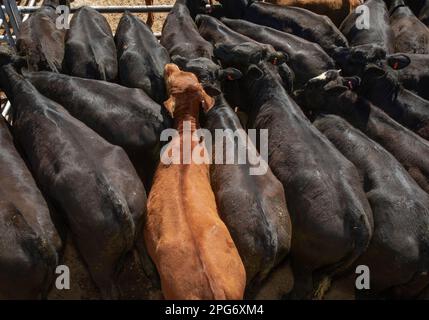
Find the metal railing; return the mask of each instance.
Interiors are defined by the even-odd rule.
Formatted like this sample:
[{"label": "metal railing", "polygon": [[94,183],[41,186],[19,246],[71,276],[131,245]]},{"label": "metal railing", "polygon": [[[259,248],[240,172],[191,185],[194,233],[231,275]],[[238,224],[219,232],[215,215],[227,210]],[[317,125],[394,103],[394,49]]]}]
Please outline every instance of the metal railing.
[{"label": "metal railing", "polygon": [[[0,42],[7,42],[10,46],[15,47],[15,41],[20,29],[21,23],[28,19],[30,15],[40,9],[40,6],[35,6],[36,0],[27,0],[27,5],[23,6],[17,6],[16,0],[3,0],[0,9],[0,28],[4,28],[4,34],[0,36]],[[173,7],[173,5],[152,5],[148,6],[144,5],[138,5],[134,6],[90,6],[94,9],[101,13],[123,13],[127,11],[134,13],[147,13],[151,12],[156,13],[168,13]],[[10,106],[9,101],[4,105],[0,106],[2,115],[7,116]],[[70,7],[70,13],[76,12],[80,7]],[[154,33],[157,38],[158,38],[162,35],[158,32]],[[210,9],[210,5],[208,5],[206,9]]]},{"label": "metal railing", "polygon": [[[2,25],[5,30],[5,34],[0,36],[0,41],[7,41],[11,46],[15,46],[15,40],[20,28],[20,24],[28,18],[30,14],[35,12],[41,8],[40,6],[34,6],[36,0],[29,0],[28,5],[26,6],[16,6],[16,0],[3,0],[3,4],[0,8],[0,28]],[[90,6],[94,9],[101,13],[123,13],[127,11],[134,13],[168,13],[173,7],[173,5],[137,5],[133,6]],[[76,12],[80,7],[70,7],[70,13]],[[160,33],[155,33],[155,36],[160,37]],[[208,5],[206,9],[210,9],[210,5]]]},{"label": "metal railing", "polygon": [[4,30],[5,34],[0,38],[0,40],[7,41],[10,46],[15,46],[15,36],[19,33],[21,22],[22,24],[22,18],[15,0],[3,0],[3,4],[0,8],[0,25]]},{"label": "metal railing", "polygon": [[[92,6],[90,7],[101,13],[122,13],[126,11],[137,13],[147,13],[151,12],[164,13],[169,12],[173,7],[173,5],[152,5],[148,6],[144,5],[138,5],[134,6]],[[36,11],[41,8],[39,6],[18,6],[18,11],[24,14],[34,13]],[[78,10],[81,7],[71,7],[70,12],[72,13]]]}]

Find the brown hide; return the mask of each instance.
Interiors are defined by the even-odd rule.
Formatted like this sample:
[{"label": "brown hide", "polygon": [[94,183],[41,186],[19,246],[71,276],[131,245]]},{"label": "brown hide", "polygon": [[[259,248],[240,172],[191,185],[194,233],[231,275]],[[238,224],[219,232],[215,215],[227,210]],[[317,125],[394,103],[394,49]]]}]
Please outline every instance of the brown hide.
[{"label": "brown hide", "polygon": [[[228,230],[218,215],[215,198],[210,185],[208,164],[197,164],[192,160],[189,165],[180,160],[180,164],[166,165],[161,161],[156,172],[153,185],[149,196],[147,221],[145,227],[145,239],[149,254],[156,265],[160,276],[163,294],[166,299],[242,299],[246,281],[245,269]],[[164,103],[175,119],[175,129],[179,131],[179,135],[175,136],[163,152],[163,157],[174,148],[180,148],[183,144],[183,122],[187,119],[191,124],[191,133],[198,129],[198,115],[201,102],[207,111],[215,102],[205,92],[194,74],[180,71],[176,65],[167,64],[165,68],[165,76],[167,88],[170,98]],[[193,151],[197,146],[199,141],[193,141],[191,145]],[[209,155],[208,150],[202,149],[203,154]]]},{"label": "brown hide", "polygon": [[307,9],[315,13],[328,16],[335,24],[335,25],[339,26],[341,23],[347,16],[352,11],[361,4],[363,3],[363,0],[267,0],[264,2],[268,2],[280,5],[285,5],[299,7]]}]

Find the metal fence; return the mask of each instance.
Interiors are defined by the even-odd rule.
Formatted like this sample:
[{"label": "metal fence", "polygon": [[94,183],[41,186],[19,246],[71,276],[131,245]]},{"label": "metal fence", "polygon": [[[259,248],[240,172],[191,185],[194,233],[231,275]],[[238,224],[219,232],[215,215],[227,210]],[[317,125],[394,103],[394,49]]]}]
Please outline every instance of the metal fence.
[{"label": "metal fence", "polygon": [[[15,42],[20,30],[21,24],[33,13],[40,9],[40,6],[35,6],[37,0],[28,0],[25,6],[18,6],[15,0],[3,0],[0,9],[0,27],[4,33],[0,35],[0,42],[7,42],[10,46],[15,47]],[[147,13],[151,12],[162,13],[167,13],[174,7],[171,5],[152,5],[150,6],[142,5],[136,6],[90,6],[101,13],[122,13],[126,11],[137,13]],[[9,101],[0,101],[1,114],[7,119],[9,111],[11,106]],[[78,10],[80,7],[71,7],[70,12],[72,13]],[[159,37],[159,32],[154,34]]]},{"label": "metal fence", "polygon": [[[19,33],[21,23],[27,19],[31,13],[35,13],[41,6],[35,6],[36,0],[29,0],[27,6],[19,6],[16,4],[16,0],[2,0],[3,3],[0,7],[0,27],[4,30],[4,34],[0,36],[0,41],[7,42],[10,46],[15,46],[16,37]],[[151,12],[156,13],[168,13],[173,7],[173,5],[152,5],[148,6],[144,5],[138,5],[134,6],[90,6],[94,9],[101,13],[122,13],[126,11],[137,13],[147,13]],[[71,7],[69,12],[73,13],[81,7]],[[159,37],[161,34],[154,34]]]}]

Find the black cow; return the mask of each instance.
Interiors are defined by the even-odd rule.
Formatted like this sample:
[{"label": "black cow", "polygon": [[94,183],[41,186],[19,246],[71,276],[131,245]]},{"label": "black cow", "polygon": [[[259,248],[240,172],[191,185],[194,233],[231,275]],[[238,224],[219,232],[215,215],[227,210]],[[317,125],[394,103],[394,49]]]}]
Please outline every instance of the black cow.
[{"label": "black cow", "polygon": [[213,52],[213,48],[211,44],[205,40],[199,35],[198,30],[191,16],[186,0],[177,0],[173,8],[167,16],[163,26],[160,42],[169,52],[170,56],[178,55],[188,59],[201,58],[206,58],[210,60],[214,57]]},{"label": "black cow", "polygon": [[427,140],[429,139],[429,102],[410,91],[403,88],[395,77],[392,72],[388,72],[376,66],[369,66],[364,73],[362,81],[358,86],[358,92],[384,111],[398,122],[421,136]]},{"label": "black cow", "polygon": [[[251,43],[255,46],[262,48],[264,53],[267,57],[268,61],[277,66],[278,71],[283,81],[286,91],[292,91],[294,78],[294,73],[285,62],[288,60],[287,54],[277,51],[270,45],[258,42],[229,28],[219,20],[213,17],[206,15],[198,15],[196,19],[196,23],[198,26],[200,34],[214,45],[237,45],[245,43]],[[262,53],[259,49],[251,52]]]},{"label": "black cow", "polygon": [[266,26],[282,31],[287,32],[319,44],[327,53],[331,53],[334,48],[341,47],[348,47],[348,41],[328,17],[316,14],[308,10],[302,8],[286,6],[281,6],[273,4],[250,0],[220,0],[227,17],[243,19],[258,24]]},{"label": "black cow", "polygon": [[12,65],[8,64],[1,67],[1,84],[12,104],[13,135],[24,151],[34,175],[41,189],[51,200],[70,228],[75,242],[93,278],[104,298],[118,297],[118,292],[116,282],[124,257],[134,244],[137,233],[141,228],[146,208],[146,195],[144,187],[131,163],[122,148],[112,145],[71,115],[60,105],[40,94],[31,83],[16,72]]},{"label": "black cow", "polygon": [[[280,297],[288,292],[290,288],[275,284],[280,287],[278,291],[272,291],[273,285],[265,282],[271,279],[270,271],[279,264],[289,251],[291,235],[290,219],[286,206],[283,189],[281,185],[269,169],[265,175],[249,175],[250,163],[240,164],[235,160],[233,164],[214,164],[210,166],[211,183],[221,217],[227,226],[236,245],[245,266],[247,279],[247,288],[246,295],[251,298],[258,293],[261,285],[265,290],[267,297]],[[221,84],[241,77],[241,72],[233,68],[223,69],[209,58],[213,53],[213,49],[210,43],[206,42],[196,31],[196,26],[185,9],[174,14],[179,14],[182,19],[170,14],[166,23],[170,31],[175,27],[175,33],[169,34],[168,47],[173,48],[179,48],[185,36],[187,45],[181,51],[184,56],[176,55],[172,56],[172,61],[178,65],[181,69],[196,74],[206,91],[215,98],[215,105],[204,117],[205,127],[210,130],[213,135],[213,161],[218,151],[215,144],[216,129],[225,130],[230,130],[235,133],[243,129],[237,116],[223,97]],[[287,277],[290,283],[293,277],[289,273]],[[202,57],[194,57],[197,50]],[[238,140],[233,140],[234,147],[238,145]],[[248,135],[244,132],[242,138],[246,139]],[[262,50],[260,46],[256,46],[255,50]],[[189,32],[185,34],[180,28]],[[176,3],[176,7],[184,6]],[[251,145],[246,147],[253,150]]]},{"label": "black cow", "polygon": [[394,35],[390,25],[388,10],[384,1],[382,0],[367,0],[364,4],[368,11],[369,15],[369,25],[365,26],[362,14],[355,11],[348,16],[343,22],[340,27],[341,32],[346,36],[349,42],[350,46],[355,46],[373,44],[380,46],[388,53],[394,53]]},{"label": "black cow", "polygon": [[119,81],[122,85],[133,88],[139,88],[143,90],[154,100],[158,103],[163,103],[166,99],[166,92],[163,73],[165,64],[169,63],[170,59],[167,50],[161,46],[149,27],[145,23],[127,11],[122,17],[116,30],[115,39],[117,50],[119,69]]},{"label": "black cow", "polygon": [[[251,297],[258,293],[261,285],[270,278],[270,273],[286,256],[289,252],[291,243],[291,223],[284,196],[284,191],[281,184],[273,174],[263,159],[260,164],[262,169],[266,169],[266,172],[259,175],[251,175],[251,166],[248,159],[245,164],[239,164],[236,158],[231,164],[213,163],[210,168],[211,182],[220,216],[227,226],[236,245],[246,270],[247,284],[246,296]],[[213,162],[218,157],[226,157],[227,152],[244,148],[256,155],[258,154],[253,144],[247,144],[248,137],[236,115],[221,93],[215,97],[215,106],[205,115],[204,127],[210,130],[212,134],[213,150]],[[231,135],[225,141],[232,139],[232,145],[228,143],[223,143],[223,152],[215,146],[216,130],[230,131]],[[288,291],[282,291],[280,295],[288,294]]]},{"label": "black cow", "polygon": [[[367,297],[380,297],[380,294],[397,298],[414,298],[429,282],[429,195],[421,189],[397,160],[382,147],[341,118],[333,115],[326,115],[318,118],[313,124],[358,168],[373,213],[374,223],[374,233],[367,251],[356,261],[356,266],[363,265],[369,267],[371,284],[369,290],[357,290],[357,295]],[[351,272],[353,276],[349,288],[353,290],[355,286],[355,266]]]},{"label": "black cow", "polygon": [[415,92],[424,99],[429,99],[429,90],[427,89],[429,85],[429,55],[423,54],[406,54],[398,53],[387,55],[385,51],[377,45],[370,44],[368,45],[363,45],[350,48],[339,48],[333,56],[342,72],[345,76],[354,76],[352,75],[362,76],[366,69],[370,65],[376,65],[383,68],[388,72],[393,74],[401,84],[405,88]]},{"label": "black cow", "polygon": [[269,165],[284,187],[288,208],[292,218],[293,232],[291,255],[293,269],[295,277],[294,297],[307,297],[312,293],[314,281],[317,296],[321,296],[326,288],[326,279],[341,271],[355,261],[366,249],[372,234],[372,216],[370,207],[359,181],[358,173],[355,167],[337,151],[334,147],[307,119],[298,105],[294,102],[281,85],[280,79],[272,65],[263,61],[253,65],[245,55],[246,50],[236,47],[221,46],[214,51],[225,65],[231,64],[239,66],[245,74],[242,83],[242,94],[248,97],[248,111],[252,127],[258,129],[268,129]]},{"label": "black cow", "polygon": [[405,5],[404,0],[390,0],[389,3],[390,23],[395,37],[395,52],[429,54],[429,29],[417,18],[409,7]]},{"label": "black cow", "polygon": [[333,53],[332,58],[336,61],[337,65],[342,71],[345,76],[352,76],[354,75],[361,76],[365,70],[368,64],[375,64],[381,66],[383,65],[383,62],[386,58],[386,52],[383,48],[378,45],[374,44],[366,44],[348,48],[339,48]]},{"label": "black cow", "polygon": [[[163,46],[167,49],[171,57],[174,57],[173,62],[188,70],[197,74],[204,87],[205,91],[211,95],[215,95],[219,94],[219,88],[213,85],[213,81],[218,80],[233,80],[241,77],[241,73],[237,70],[231,68],[223,70],[214,62],[213,45],[201,36],[195,23],[190,14],[186,1],[178,0],[168,15],[164,24],[160,41]],[[234,85],[230,85],[230,91],[234,92]],[[190,69],[193,64],[195,68],[193,71]],[[190,60],[194,61],[186,66]],[[239,99],[239,95],[237,95],[237,102]]]},{"label": "black cow", "polygon": [[52,221],[46,201],[37,187],[33,177],[15,148],[12,136],[9,130],[8,125],[4,119],[0,119],[0,143],[2,149],[0,155],[0,186],[1,190],[0,211],[0,299],[35,299],[46,297],[47,292],[54,278],[55,269],[58,263],[58,253],[61,248],[61,240]]},{"label": "black cow", "polygon": [[62,105],[74,116],[91,128],[112,144],[123,147],[126,151],[146,185],[149,188],[154,171],[159,160],[160,142],[161,131],[171,126],[171,119],[165,110],[140,89],[123,87],[119,85],[103,81],[73,77],[65,75],[46,72],[26,73],[26,78],[44,95]]},{"label": "black cow", "polygon": [[397,159],[420,186],[424,191],[429,192],[429,142],[398,123],[380,109],[376,107],[368,100],[360,96],[349,88],[358,86],[359,79],[355,77],[345,78],[339,76],[338,72],[333,70],[309,81],[304,90],[299,93],[297,97],[302,108],[317,113],[329,113],[338,115],[342,117],[369,137],[381,145]]},{"label": "black cow", "polygon": [[[128,252],[124,257],[121,268],[119,269],[116,284],[119,291],[119,299],[126,300],[132,300],[163,299],[158,275],[155,267],[140,247],[145,247],[143,232],[140,232],[135,241],[135,248]],[[99,300],[103,297],[92,279],[89,271],[73,240],[71,232],[69,233],[64,241],[64,248],[59,264],[68,266],[70,273],[70,290],[59,290],[53,285],[47,297],[48,300]]]},{"label": "black cow", "polygon": [[55,12],[58,5],[69,5],[69,0],[45,0],[41,8],[30,16],[26,21],[22,23],[19,34],[17,37],[16,46],[19,54],[27,57],[28,65],[29,69],[33,71],[44,70],[59,72],[62,70],[62,65],[64,57],[64,40],[67,29],[60,29],[56,27],[56,19],[60,16]]},{"label": "black cow", "polygon": [[70,75],[86,78],[108,81],[116,81],[118,72],[118,64],[115,44],[110,26],[105,17],[92,8],[84,6],[74,14],[70,24],[70,28],[67,32],[66,37],[64,63],[65,68]]},{"label": "black cow", "polygon": [[237,32],[253,39],[261,43],[265,43],[273,46],[275,50],[285,53],[288,57],[288,63],[295,75],[294,87],[298,88],[305,84],[310,79],[330,69],[333,69],[335,65],[334,61],[327,55],[319,45],[288,33],[282,32],[275,29],[259,25],[243,20],[223,18],[220,20],[228,27]]},{"label": "black cow", "polygon": [[388,56],[385,63],[389,68],[384,69],[392,73],[392,69],[397,71],[393,71],[401,84],[405,88],[415,92],[424,99],[429,99],[429,55],[425,54],[401,54],[399,53]]}]

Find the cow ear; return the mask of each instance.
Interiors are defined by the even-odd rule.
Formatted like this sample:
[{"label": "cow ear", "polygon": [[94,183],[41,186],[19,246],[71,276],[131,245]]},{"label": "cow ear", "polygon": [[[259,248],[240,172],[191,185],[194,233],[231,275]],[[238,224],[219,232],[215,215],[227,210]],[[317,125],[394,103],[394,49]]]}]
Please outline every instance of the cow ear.
[{"label": "cow ear", "polygon": [[186,66],[188,61],[187,59],[179,55],[175,55],[171,57],[171,61],[175,64],[179,66],[179,68],[183,70]]},{"label": "cow ear", "polygon": [[274,65],[280,65],[287,62],[289,60],[289,56],[285,53],[281,52],[276,52],[268,55],[268,61]]},{"label": "cow ear", "polygon": [[239,79],[243,76],[242,75],[241,71],[235,68],[227,68],[225,69],[219,70],[217,74],[217,79],[220,81],[226,80],[230,80],[230,81]]},{"label": "cow ear", "polygon": [[229,61],[228,58],[230,58],[231,54],[233,50],[234,47],[235,46],[217,43],[214,46],[214,56],[220,60],[225,61]]},{"label": "cow ear", "polygon": [[164,106],[168,111],[170,114],[172,118],[174,118],[175,102],[175,98],[172,96],[170,96],[170,98],[164,102]]},{"label": "cow ear", "polygon": [[214,98],[210,97],[205,91],[205,90],[201,88],[200,93],[201,101],[203,110],[207,113],[214,105],[215,101]]},{"label": "cow ear", "polygon": [[331,95],[337,96],[347,91],[348,91],[348,87],[336,84],[329,83],[324,86],[324,88],[325,92]]},{"label": "cow ear", "polygon": [[404,68],[408,66],[411,62],[411,60],[408,55],[402,54],[394,54],[396,55],[392,55],[387,58],[388,65],[395,70],[399,70]]},{"label": "cow ear", "polygon": [[277,70],[281,78],[287,92],[292,92],[293,90],[293,85],[295,78],[295,74],[291,68],[286,64],[282,64],[278,66],[277,65]]},{"label": "cow ear", "polygon": [[263,77],[263,71],[260,69],[255,65],[251,65],[248,69],[247,72],[247,76],[249,76],[258,80]]},{"label": "cow ear", "polygon": [[352,77],[345,77],[344,80],[346,85],[350,90],[354,90],[360,86],[361,82],[361,78],[356,76]]},{"label": "cow ear", "polygon": [[180,69],[176,64],[172,63],[169,63],[165,65],[164,70],[164,77],[168,78],[169,76],[175,72],[181,71],[180,70]]},{"label": "cow ear", "polygon": [[221,92],[221,91],[215,87],[213,86],[205,86],[204,89],[206,93],[212,97],[214,97],[222,93]]}]

